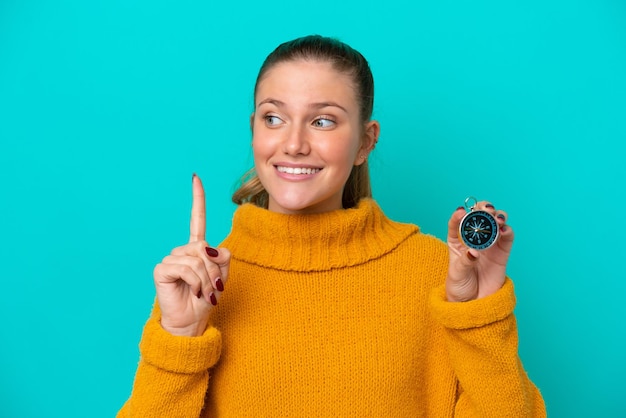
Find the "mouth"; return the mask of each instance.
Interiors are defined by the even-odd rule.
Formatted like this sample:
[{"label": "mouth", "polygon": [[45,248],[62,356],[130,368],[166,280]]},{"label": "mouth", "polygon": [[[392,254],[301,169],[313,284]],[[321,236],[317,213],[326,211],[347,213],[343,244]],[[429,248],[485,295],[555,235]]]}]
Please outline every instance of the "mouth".
[{"label": "mouth", "polygon": [[288,174],[301,175],[309,175],[314,174],[322,170],[321,168],[299,167],[294,167],[276,166],[276,168],[279,172]]}]

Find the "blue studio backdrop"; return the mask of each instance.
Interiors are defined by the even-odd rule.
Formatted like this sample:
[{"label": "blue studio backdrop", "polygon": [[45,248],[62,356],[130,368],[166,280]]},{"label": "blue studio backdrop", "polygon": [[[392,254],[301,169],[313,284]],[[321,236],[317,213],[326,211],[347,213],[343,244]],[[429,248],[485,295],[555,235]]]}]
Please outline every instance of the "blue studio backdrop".
[{"label": "blue studio backdrop", "polygon": [[624,243],[626,108],[626,3],[620,0],[343,1],[332,4],[138,0],[0,0],[0,362],[0,417],[113,417],[129,395],[138,359],[138,342],[154,298],[151,269],[174,247],[185,243],[188,235],[191,173],[197,172],[207,185],[208,241],[216,245],[227,235],[234,207],[229,198],[239,177],[252,165],[249,124],[254,80],[262,60],[279,42],[314,33],[337,37],[361,51],[370,61],[376,81],[375,115],[383,129],[371,162],[375,198],[392,219],[419,224],[423,231],[445,239],[448,216],[470,194],[507,210],[517,236],[508,272],[516,282],[520,354],[530,376],[544,394],[550,417],[623,417],[626,362]]}]

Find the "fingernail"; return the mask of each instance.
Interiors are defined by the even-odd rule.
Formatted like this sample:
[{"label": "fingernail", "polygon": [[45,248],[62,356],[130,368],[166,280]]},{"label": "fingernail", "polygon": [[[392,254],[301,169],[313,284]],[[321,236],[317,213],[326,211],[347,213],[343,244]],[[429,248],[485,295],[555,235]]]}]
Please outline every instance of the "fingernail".
[{"label": "fingernail", "polygon": [[491,204],[489,203],[485,205],[486,208],[495,209],[495,207]]},{"label": "fingernail", "polygon": [[192,183],[194,179],[196,177],[197,177],[196,173],[194,173],[196,172],[192,173]]},{"label": "fingernail", "polygon": [[497,217],[498,218],[502,220],[506,220],[506,217],[502,214],[498,214]]},{"label": "fingernail", "polygon": [[469,260],[472,261],[474,261],[478,258],[474,256],[468,251],[467,253],[466,253]]},{"label": "fingernail", "polygon": [[455,210],[458,210],[456,211],[461,210],[465,208],[462,206],[460,206]]},{"label": "fingernail", "polygon": [[504,225],[502,225],[500,229],[502,232],[506,232],[508,228]]},{"label": "fingernail", "polygon": [[219,279],[216,279],[216,287],[218,291],[222,292],[224,290],[224,286],[222,281],[221,278],[217,278]]},{"label": "fingernail", "polygon": [[219,252],[215,249],[211,247],[206,247],[206,252],[209,257],[217,257],[219,254]]},{"label": "fingernail", "polygon": [[217,305],[217,301],[216,297],[214,293],[211,293],[210,296],[210,301],[213,306]]},{"label": "fingernail", "polygon": [[201,299],[202,293],[201,289],[196,295],[196,296],[199,300],[200,297]]}]

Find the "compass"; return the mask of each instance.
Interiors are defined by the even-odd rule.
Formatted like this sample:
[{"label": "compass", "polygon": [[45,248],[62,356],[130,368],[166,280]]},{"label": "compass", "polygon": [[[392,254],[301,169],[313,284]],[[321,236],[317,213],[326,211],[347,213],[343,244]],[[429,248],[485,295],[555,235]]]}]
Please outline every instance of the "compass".
[{"label": "compass", "polygon": [[468,202],[475,202],[469,208],[468,212],[461,221],[459,228],[459,234],[464,244],[469,247],[478,250],[483,250],[492,246],[496,241],[498,237],[498,232],[499,228],[495,219],[491,214],[485,211],[474,209],[477,200],[473,197],[468,197],[465,201],[466,209],[468,206]]}]

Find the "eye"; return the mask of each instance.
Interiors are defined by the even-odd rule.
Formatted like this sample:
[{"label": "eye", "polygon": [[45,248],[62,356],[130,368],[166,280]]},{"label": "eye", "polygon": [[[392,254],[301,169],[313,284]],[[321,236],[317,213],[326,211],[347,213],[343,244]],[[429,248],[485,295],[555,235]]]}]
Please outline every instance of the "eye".
[{"label": "eye", "polygon": [[329,128],[334,126],[336,122],[326,117],[319,117],[312,122],[312,125],[317,128]]},{"label": "eye", "polygon": [[276,126],[282,123],[283,123],[282,119],[274,115],[265,115],[264,118],[266,126]]}]

